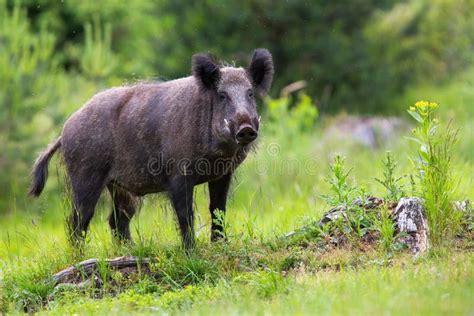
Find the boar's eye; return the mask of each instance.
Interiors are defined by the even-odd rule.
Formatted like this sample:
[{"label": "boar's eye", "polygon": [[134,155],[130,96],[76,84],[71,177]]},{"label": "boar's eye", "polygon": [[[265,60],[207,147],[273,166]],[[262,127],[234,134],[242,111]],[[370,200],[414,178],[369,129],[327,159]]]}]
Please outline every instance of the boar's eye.
[{"label": "boar's eye", "polygon": [[218,97],[220,101],[225,101],[227,99],[227,95],[223,92],[219,92]]},{"label": "boar's eye", "polygon": [[247,94],[249,98],[253,98],[254,96],[253,90],[249,89],[247,92]]}]

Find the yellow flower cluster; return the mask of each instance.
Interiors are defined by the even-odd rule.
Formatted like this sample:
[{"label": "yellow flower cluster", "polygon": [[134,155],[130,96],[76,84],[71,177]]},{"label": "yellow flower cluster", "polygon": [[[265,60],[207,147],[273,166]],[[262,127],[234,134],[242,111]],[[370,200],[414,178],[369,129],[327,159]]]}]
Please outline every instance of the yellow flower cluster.
[{"label": "yellow flower cluster", "polygon": [[439,106],[438,103],[434,102],[424,101],[419,101],[415,103],[415,107],[410,107],[410,110],[414,111],[416,109],[414,108],[423,109],[435,109]]}]

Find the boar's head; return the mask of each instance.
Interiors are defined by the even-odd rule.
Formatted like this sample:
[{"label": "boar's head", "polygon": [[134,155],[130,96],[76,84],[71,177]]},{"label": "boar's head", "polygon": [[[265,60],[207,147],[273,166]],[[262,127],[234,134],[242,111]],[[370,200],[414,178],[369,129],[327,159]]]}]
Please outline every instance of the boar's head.
[{"label": "boar's head", "polygon": [[238,146],[247,146],[257,138],[259,127],[259,118],[255,98],[256,94],[264,95],[269,91],[272,81],[274,71],[272,57],[267,49],[256,49],[253,53],[252,60],[246,69],[218,65],[212,57],[206,54],[197,54],[193,56],[192,65],[192,72],[203,92],[210,95],[212,106],[212,124],[214,132],[220,139]]}]

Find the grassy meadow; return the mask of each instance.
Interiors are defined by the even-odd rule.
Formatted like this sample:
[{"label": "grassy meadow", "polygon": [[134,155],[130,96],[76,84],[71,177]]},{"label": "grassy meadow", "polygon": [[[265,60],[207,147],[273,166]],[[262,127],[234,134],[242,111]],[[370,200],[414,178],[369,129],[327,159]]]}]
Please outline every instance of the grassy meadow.
[{"label": "grassy meadow", "polygon": [[[472,207],[463,213],[456,211],[451,201],[474,200],[474,4],[473,0],[247,1],[100,1],[0,0],[0,314],[32,313],[66,315],[190,314],[195,315],[470,315],[474,313],[474,228]],[[166,80],[189,75],[192,54],[209,51],[230,64],[247,66],[250,52],[257,47],[267,47],[274,57],[275,75],[269,97],[257,100],[262,118],[257,147],[238,170],[233,182],[224,223],[227,240],[211,243],[207,185],[195,187],[197,248],[187,255],[183,252],[173,210],[164,195],[146,195],[131,224],[133,244],[114,243],[107,223],[112,201],[106,191],[102,195],[82,250],[70,247],[65,222],[71,211],[71,201],[65,190],[66,179],[60,155],[53,156],[45,189],[39,200],[27,197],[31,167],[38,152],[59,135],[65,120],[94,94],[105,89],[144,80]],[[391,219],[387,202],[376,214],[354,206],[348,217],[317,228],[311,224],[336,205],[350,205],[355,198],[365,200],[372,195],[394,203],[401,197],[421,196],[425,202],[432,246],[426,254],[414,255],[402,244]],[[89,258],[99,258],[98,282],[77,287],[73,284],[55,285],[50,277],[63,269]],[[123,256],[153,259],[149,268],[126,274],[109,269],[103,260]],[[296,229],[294,237],[283,237]]]},{"label": "grassy meadow", "polygon": [[[449,119],[459,130],[459,142],[454,148],[452,172],[459,181],[457,193],[460,200],[474,197],[472,172],[473,152],[472,114],[474,71],[463,73],[457,81],[433,88],[412,89],[394,102],[407,124],[390,142],[373,149],[347,138],[343,141],[327,136],[327,128],[344,115],[335,117],[325,116],[318,119],[315,127],[305,131],[299,126],[291,127],[291,114],[286,120],[272,121],[272,112],[263,117],[262,137],[258,148],[239,170],[234,182],[226,218],[228,241],[211,244],[209,240],[210,221],[206,186],[196,188],[196,203],[198,248],[189,256],[183,255],[173,213],[167,200],[159,195],[145,197],[140,213],[131,221],[135,245],[121,246],[113,243],[107,224],[107,218],[110,208],[110,198],[104,194],[92,223],[83,255],[68,246],[64,219],[69,213],[70,203],[66,195],[49,194],[47,190],[63,184],[60,160],[55,158],[50,166],[51,174],[45,194],[38,201],[18,200],[17,204],[23,207],[1,218],[0,247],[1,307],[3,311],[46,311],[59,314],[138,313],[245,314],[370,314],[387,312],[394,314],[470,314],[474,309],[474,262],[472,236],[455,243],[448,242],[431,250],[428,255],[414,258],[406,251],[383,247],[382,242],[362,244],[355,238],[342,245],[320,244],[324,237],[307,237],[304,241],[288,242],[280,238],[286,233],[317,219],[330,208],[321,195],[331,193],[327,179],[331,162],[337,153],[345,156],[346,169],[352,169],[346,183],[369,194],[384,197],[387,191],[374,179],[383,177],[383,160],[388,149],[398,164],[396,172],[398,176],[415,172],[411,158],[418,147],[403,136],[412,135],[413,120],[402,109],[422,98],[439,101],[440,107],[439,117],[442,129]],[[124,278],[118,275],[110,275],[111,281],[100,288],[75,289],[55,288],[48,281],[48,276],[84,258],[110,258],[123,255],[132,255],[156,258],[155,268],[161,276],[157,281],[146,274]],[[269,134],[275,124],[288,124],[285,134]],[[410,183],[405,177],[401,184],[410,196]]]}]

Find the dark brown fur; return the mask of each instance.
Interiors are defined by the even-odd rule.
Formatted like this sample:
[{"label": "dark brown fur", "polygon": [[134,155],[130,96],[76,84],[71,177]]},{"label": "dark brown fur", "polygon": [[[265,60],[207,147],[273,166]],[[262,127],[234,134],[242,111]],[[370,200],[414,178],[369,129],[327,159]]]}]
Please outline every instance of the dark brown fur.
[{"label": "dark brown fur", "polygon": [[264,49],[259,49],[254,52],[249,69],[218,66],[208,55],[200,54],[193,56],[192,69],[193,76],[161,83],[144,83],[131,86],[114,88],[99,93],[68,119],[64,126],[62,134],[37,160],[33,172],[34,180],[29,194],[39,196],[46,182],[48,161],[58,148],[64,156],[66,168],[71,184],[74,209],[70,219],[71,234],[74,240],[80,240],[84,238],[101,192],[107,187],[113,198],[114,206],[109,221],[112,230],[119,239],[130,239],[129,223],[135,212],[137,197],[150,193],[167,192],[175,210],[185,247],[190,250],[194,244],[193,186],[209,182],[210,210],[213,219],[211,239],[215,240],[222,236],[222,226],[214,222],[216,209],[225,211],[228,190],[235,168],[244,160],[251,145],[257,134],[259,122],[253,92],[266,93],[270,87],[273,75],[273,65],[270,53]]}]

